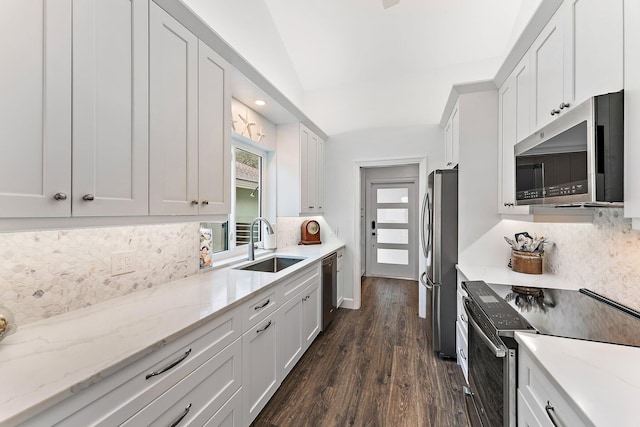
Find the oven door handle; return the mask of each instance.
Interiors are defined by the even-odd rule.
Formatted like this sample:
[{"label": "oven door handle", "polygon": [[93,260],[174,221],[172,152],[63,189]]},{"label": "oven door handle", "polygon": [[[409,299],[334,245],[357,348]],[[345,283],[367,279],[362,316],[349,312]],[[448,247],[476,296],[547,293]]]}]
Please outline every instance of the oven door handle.
[{"label": "oven door handle", "polygon": [[469,298],[464,298],[464,303],[463,303],[465,311],[467,314],[468,321],[482,340],[491,350],[497,358],[502,358],[506,356],[506,352],[504,348],[501,348],[495,345],[489,337],[482,330],[475,320],[474,316],[473,316],[468,307],[469,302]]}]

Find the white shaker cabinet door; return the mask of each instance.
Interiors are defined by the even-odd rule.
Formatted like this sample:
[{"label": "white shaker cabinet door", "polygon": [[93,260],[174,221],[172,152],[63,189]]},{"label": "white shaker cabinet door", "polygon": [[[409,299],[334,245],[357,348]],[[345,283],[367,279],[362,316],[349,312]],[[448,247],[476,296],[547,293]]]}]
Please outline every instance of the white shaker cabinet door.
[{"label": "white shaker cabinet door", "polygon": [[317,163],[318,143],[318,137],[305,126],[300,124],[300,169],[301,191],[301,200],[300,213],[314,213],[318,211],[317,189],[318,185]]},{"label": "white shaker cabinet door", "polygon": [[65,217],[71,214],[71,0],[46,1],[42,0],[3,0],[0,4],[0,94],[0,217]]},{"label": "white shaker cabinet door", "polygon": [[73,191],[72,216],[133,215],[147,215],[148,209],[148,0],[84,0],[73,2]]},{"label": "white shaker cabinet door", "polygon": [[150,112],[149,199],[150,214],[173,215],[186,215],[198,213],[198,63],[198,38],[194,35],[152,1],[150,7],[150,79],[149,108]]},{"label": "white shaker cabinet door", "polygon": [[570,61],[565,61],[565,24],[562,6],[540,34],[530,49],[532,72],[532,90],[533,102],[531,122],[535,130],[547,124],[561,113],[560,107],[561,103],[573,101],[566,98],[565,93],[566,84],[565,77],[572,74],[565,71],[565,67],[569,67]]},{"label": "white shaker cabinet door", "polygon": [[304,351],[306,351],[321,331],[322,323],[322,316],[321,309],[322,305],[320,290],[320,279],[318,278],[315,282],[305,289],[306,290],[302,293],[303,309],[303,325],[302,329],[304,344]]},{"label": "white shaker cabinet door", "polygon": [[623,88],[623,49],[624,45],[623,24],[623,0],[596,1],[592,0],[569,0],[568,18],[572,26],[572,41],[574,65],[574,97],[576,105],[592,96],[619,91]]},{"label": "white shaker cabinet door", "polygon": [[231,103],[230,68],[227,62],[200,40],[199,45],[199,131],[199,188],[200,214],[229,214],[231,209],[231,140]]}]

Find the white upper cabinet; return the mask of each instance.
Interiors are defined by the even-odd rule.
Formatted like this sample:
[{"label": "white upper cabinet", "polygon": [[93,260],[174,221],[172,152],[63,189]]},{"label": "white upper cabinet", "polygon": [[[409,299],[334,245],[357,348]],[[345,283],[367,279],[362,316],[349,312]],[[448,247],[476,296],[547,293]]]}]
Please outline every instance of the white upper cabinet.
[{"label": "white upper cabinet", "polygon": [[498,163],[498,213],[503,214],[529,214],[529,206],[515,206],[515,167],[514,146],[521,136],[528,136],[530,112],[529,105],[529,77],[528,56],[525,56],[499,90],[499,96]]},{"label": "white upper cabinet", "polygon": [[231,121],[230,66],[223,59],[176,20],[152,1],[150,15],[150,191],[149,199],[150,213],[164,215],[225,214],[230,213],[231,183],[231,153],[230,149]]},{"label": "white upper cabinet", "polygon": [[300,214],[320,214],[323,210],[323,161],[324,141],[302,124],[278,126],[277,149],[277,216],[296,216]]},{"label": "white upper cabinet", "polygon": [[121,0],[105,1],[73,1],[73,187],[72,210],[73,216],[132,215],[147,215],[148,208],[148,0]]},{"label": "white upper cabinet", "polygon": [[54,2],[39,0],[3,0],[0,4],[0,55],[2,62],[0,69],[0,81],[3,89],[0,98],[0,217],[65,217],[71,214],[71,45],[71,0],[61,0]]},{"label": "white upper cabinet", "polygon": [[573,101],[577,104],[592,96],[619,91],[623,88],[623,48],[624,44],[623,23],[623,0],[565,0],[568,4],[568,18],[572,29],[573,67]]},{"label": "white upper cabinet", "polygon": [[146,215],[148,210],[148,2],[144,0],[125,0],[103,1],[98,0],[49,2],[29,0],[1,2],[0,7],[0,54],[9,66],[0,67],[0,80],[8,83],[0,101],[0,141],[0,217],[58,217],[81,216]]},{"label": "white upper cabinet", "polygon": [[459,108],[457,103],[453,109],[449,118],[445,126],[444,136],[445,148],[445,168],[453,168],[458,164],[459,160]]},{"label": "white upper cabinet", "polygon": [[198,38],[156,4],[151,1],[150,18],[150,195],[149,205],[151,214],[171,214],[176,215],[197,214],[199,202],[198,197]]},{"label": "white upper cabinet", "polygon": [[546,124],[562,112],[560,108],[566,109],[565,103],[571,104],[573,100],[570,95],[570,79],[571,73],[568,69],[571,65],[570,58],[565,57],[570,53],[565,46],[566,34],[565,21],[563,17],[563,11],[562,7],[549,22],[535,41],[530,50],[532,68],[534,71],[532,75],[533,113],[532,121],[534,129],[538,129]]},{"label": "white upper cabinet", "polygon": [[561,6],[532,45],[529,52],[532,70],[532,131],[540,128],[569,109],[592,96],[618,91],[623,88],[623,0],[614,0],[605,2],[594,0],[565,0]]},{"label": "white upper cabinet", "polygon": [[198,131],[199,139],[198,147],[199,159],[199,214],[228,214],[231,209],[231,110],[230,66],[223,59],[200,40],[199,47],[199,107],[198,111],[199,117]]},{"label": "white upper cabinet", "polygon": [[640,161],[640,110],[640,53],[640,3],[636,0],[625,0],[624,5],[624,85],[625,89],[624,124],[625,141],[624,192],[624,216],[632,218],[633,229],[640,229],[640,168],[636,166]]}]

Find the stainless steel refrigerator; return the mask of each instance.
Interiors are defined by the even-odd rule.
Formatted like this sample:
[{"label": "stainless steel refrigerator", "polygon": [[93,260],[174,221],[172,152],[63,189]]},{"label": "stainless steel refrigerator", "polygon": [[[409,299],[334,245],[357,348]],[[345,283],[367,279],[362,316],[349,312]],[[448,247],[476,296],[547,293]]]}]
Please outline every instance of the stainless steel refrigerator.
[{"label": "stainless steel refrigerator", "polygon": [[428,178],[428,189],[423,202],[422,210],[421,239],[423,254],[426,259],[426,269],[421,275],[420,280],[427,290],[426,302],[427,306],[426,316],[430,324],[429,328],[432,336],[432,349],[441,357],[456,358],[456,346],[457,276],[455,266],[458,258],[458,169],[453,169],[433,171]]}]

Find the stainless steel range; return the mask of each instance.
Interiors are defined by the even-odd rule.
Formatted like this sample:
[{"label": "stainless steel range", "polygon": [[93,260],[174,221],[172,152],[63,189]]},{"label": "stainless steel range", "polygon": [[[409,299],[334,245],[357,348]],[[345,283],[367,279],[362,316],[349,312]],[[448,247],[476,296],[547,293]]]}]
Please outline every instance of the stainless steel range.
[{"label": "stainless steel range", "polygon": [[572,290],[520,287],[504,285],[488,284],[482,281],[463,282],[463,287],[470,296],[463,301],[469,321],[469,387],[466,391],[469,414],[474,426],[492,427],[503,426],[516,426],[517,344],[513,338],[516,331],[535,333],[578,339],[640,347],[640,313],[586,289]]}]

